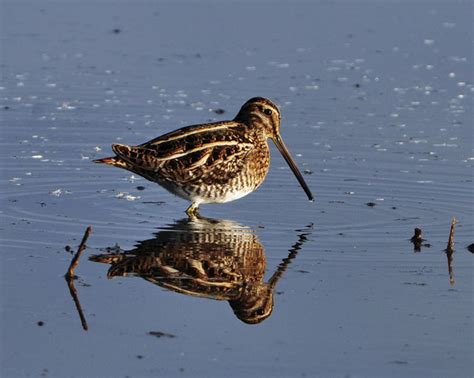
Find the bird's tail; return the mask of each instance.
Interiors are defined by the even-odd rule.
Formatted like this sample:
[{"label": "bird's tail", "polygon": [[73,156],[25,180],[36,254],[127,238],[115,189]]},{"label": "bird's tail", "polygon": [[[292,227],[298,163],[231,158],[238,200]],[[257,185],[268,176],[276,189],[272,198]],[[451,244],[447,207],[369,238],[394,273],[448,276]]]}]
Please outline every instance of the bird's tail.
[{"label": "bird's tail", "polygon": [[108,157],[104,158],[98,159],[92,161],[92,162],[100,164],[115,165],[117,164],[117,160],[119,160],[115,157]]},{"label": "bird's tail", "polygon": [[109,157],[98,159],[92,161],[93,163],[104,164],[113,166],[129,170],[131,170],[134,168],[128,162],[124,160],[117,156],[113,157]]},{"label": "bird's tail", "polygon": [[126,145],[116,144],[112,145],[113,150],[117,155],[113,157],[109,157],[93,160],[94,163],[105,164],[114,166],[127,169],[130,169],[131,167],[126,158],[130,151],[130,147]]}]

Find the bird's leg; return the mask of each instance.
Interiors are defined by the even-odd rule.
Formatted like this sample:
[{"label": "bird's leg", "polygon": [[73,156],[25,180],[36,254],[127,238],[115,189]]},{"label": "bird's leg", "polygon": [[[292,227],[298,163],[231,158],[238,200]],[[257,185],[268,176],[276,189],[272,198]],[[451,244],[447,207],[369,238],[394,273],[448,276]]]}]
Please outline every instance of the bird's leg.
[{"label": "bird's leg", "polygon": [[186,213],[190,218],[193,218],[199,216],[199,203],[196,203],[194,202],[187,208]]}]

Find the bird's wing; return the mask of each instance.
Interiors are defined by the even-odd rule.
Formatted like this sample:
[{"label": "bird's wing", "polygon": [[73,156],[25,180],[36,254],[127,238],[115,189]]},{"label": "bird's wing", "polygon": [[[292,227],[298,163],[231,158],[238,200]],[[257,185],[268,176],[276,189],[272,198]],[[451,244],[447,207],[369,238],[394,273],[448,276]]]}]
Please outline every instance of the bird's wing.
[{"label": "bird's wing", "polygon": [[112,146],[115,153],[128,163],[142,171],[158,173],[162,179],[181,182],[192,180],[203,175],[205,171],[215,170],[215,174],[219,174],[218,170],[226,166],[227,170],[238,171],[238,165],[243,164],[243,157],[255,147],[245,132],[246,125],[235,122],[227,122],[207,125],[190,126],[170,133],[138,146],[129,146],[117,144]]},{"label": "bird's wing", "polygon": [[140,145],[140,147],[144,147],[152,145],[157,145],[164,144],[168,142],[176,141],[181,140],[184,138],[192,136],[192,135],[197,136],[200,134],[208,132],[215,132],[237,128],[245,126],[241,123],[233,121],[224,121],[222,122],[217,122],[213,123],[192,125],[184,127],[162,135]]}]

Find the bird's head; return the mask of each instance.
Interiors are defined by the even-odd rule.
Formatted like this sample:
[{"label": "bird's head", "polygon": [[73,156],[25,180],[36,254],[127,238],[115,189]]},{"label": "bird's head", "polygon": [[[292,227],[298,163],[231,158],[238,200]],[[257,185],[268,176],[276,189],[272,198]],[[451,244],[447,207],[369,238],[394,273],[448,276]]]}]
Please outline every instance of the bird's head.
[{"label": "bird's head", "polygon": [[235,118],[235,121],[241,122],[252,127],[258,127],[263,133],[266,138],[272,139],[278,149],[290,167],[311,202],[314,198],[302,175],[284,143],[280,133],[280,112],[278,106],[268,99],[261,97],[253,97],[244,104]]},{"label": "bird's head", "polygon": [[254,97],[247,101],[241,108],[235,119],[246,124],[251,125],[255,127],[259,127],[267,138],[271,138],[273,140],[280,135],[280,112],[278,106],[268,99],[261,97]]}]

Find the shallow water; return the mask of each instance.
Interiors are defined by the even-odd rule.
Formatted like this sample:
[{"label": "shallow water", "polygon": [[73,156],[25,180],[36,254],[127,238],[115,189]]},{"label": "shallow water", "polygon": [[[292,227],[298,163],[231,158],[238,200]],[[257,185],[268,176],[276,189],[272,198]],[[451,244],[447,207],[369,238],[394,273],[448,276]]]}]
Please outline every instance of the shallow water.
[{"label": "shallow water", "polygon": [[[375,376],[467,377],[473,375],[473,255],[466,249],[473,241],[472,28],[472,5],[468,2],[330,2],[285,4],[194,2],[171,3],[131,2],[8,2],[1,4],[1,199],[1,376]],[[111,142],[137,144],[183,125],[232,118],[246,99],[259,95],[274,99],[282,109],[282,134],[317,199],[310,204],[282,158],[272,148],[272,169],[259,191],[230,204],[203,206],[202,213],[213,220],[190,222],[182,218],[188,204],[149,182],[124,171],[91,164],[92,159],[109,155]],[[236,287],[260,287],[255,297],[274,310],[254,326],[240,321],[229,304]],[[88,224],[94,228],[76,272],[75,288],[89,329],[85,333],[63,275],[73,255],[64,249],[67,244],[75,251]],[[454,286],[450,285],[445,252],[452,215],[458,220],[455,233]],[[415,227],[422,227],[427,244],[417,253],[409,241]],[[112,265],[97,263],[98,254],[120,262],[113,279],[106,279]],[[212,280],[203,281],[203,272],[216,274]]]}]

